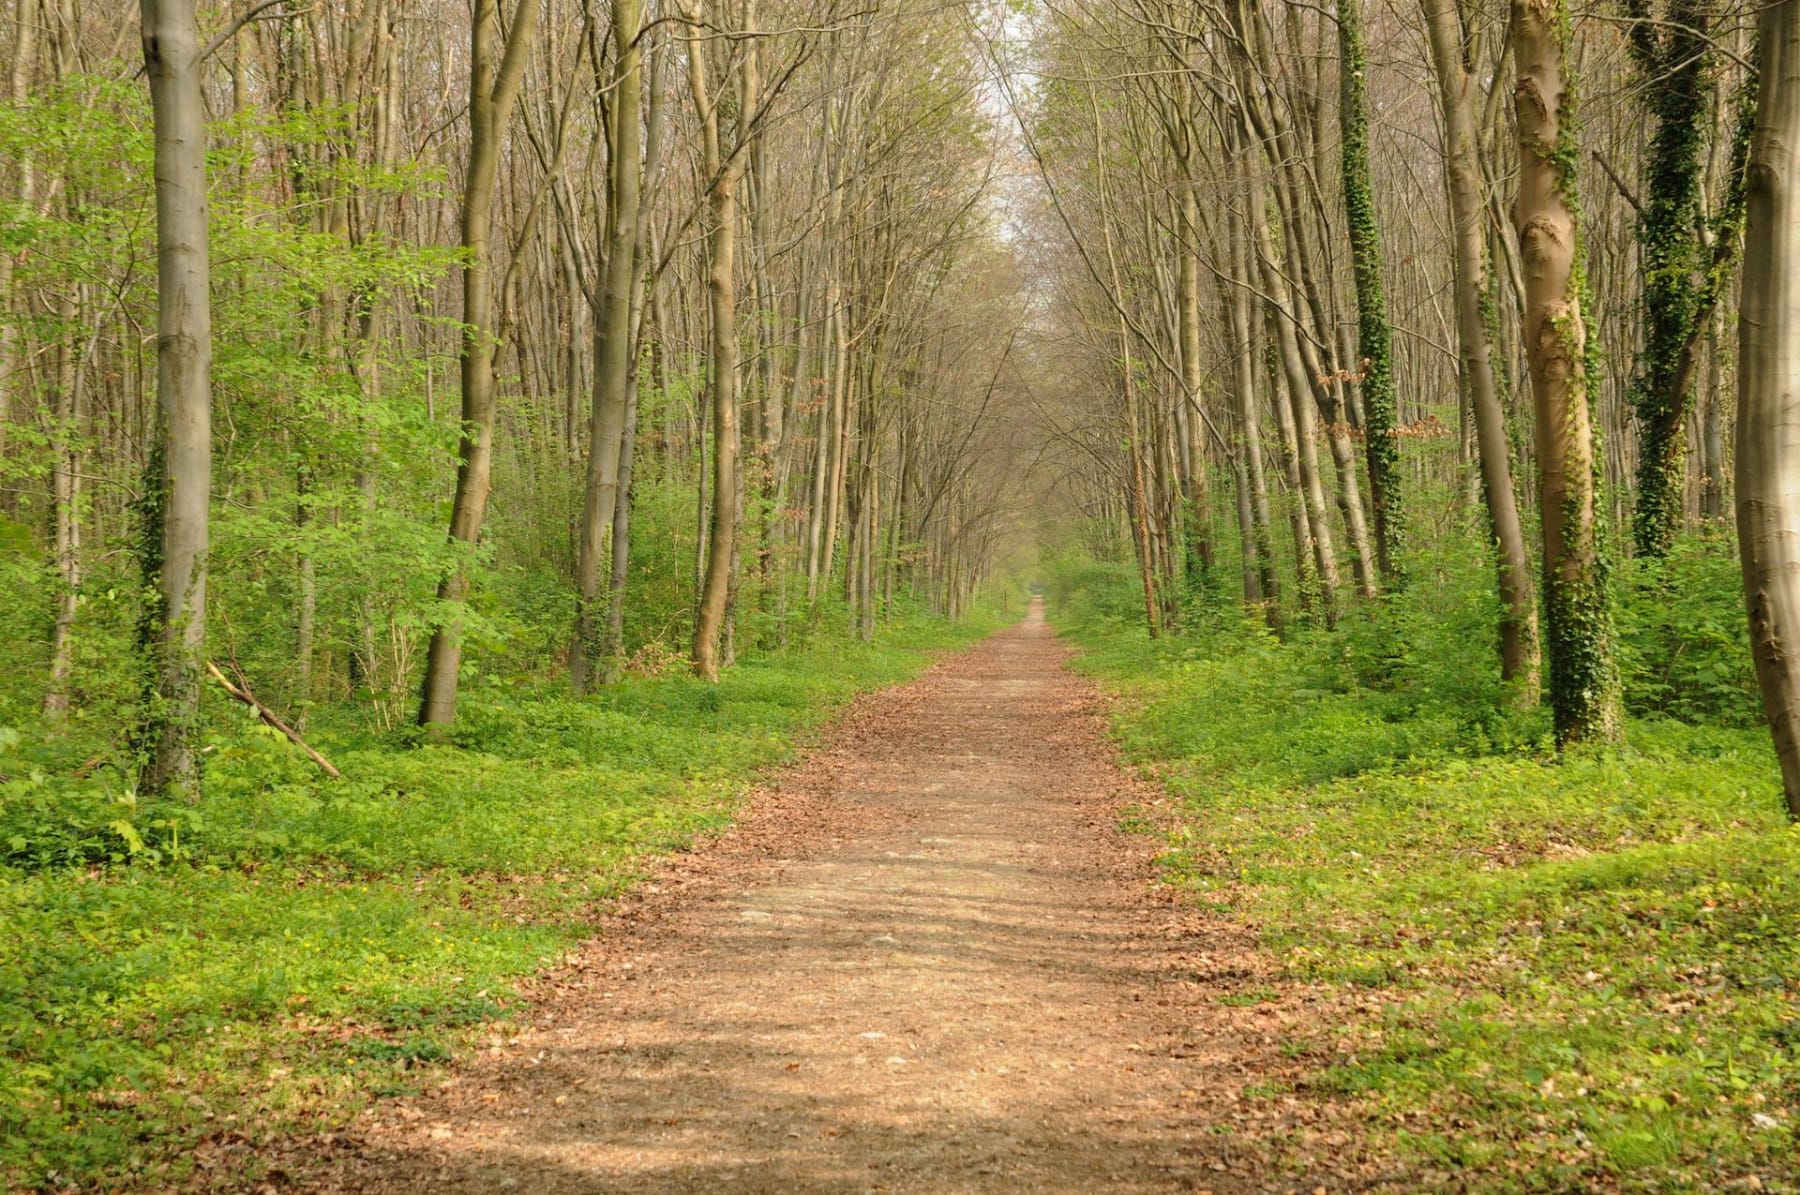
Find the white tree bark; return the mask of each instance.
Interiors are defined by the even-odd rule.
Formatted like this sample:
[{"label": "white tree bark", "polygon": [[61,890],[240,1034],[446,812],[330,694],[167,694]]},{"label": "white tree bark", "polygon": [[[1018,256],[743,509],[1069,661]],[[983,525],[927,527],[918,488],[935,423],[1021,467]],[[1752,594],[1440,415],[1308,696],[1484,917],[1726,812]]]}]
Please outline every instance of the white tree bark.
[{"label": "white tree bark", "polygon": [[1737,427],[1736,508],[1742,567],[1755,666],[1780,765],[1789,813],[1800,820],[1800,272],[1800,4],[1800,0],[1780,0],[1761,10],[1761,88],[1758,117],[1751,148],[1739,346],[1739,417]]},{"label": "white tree bark", "polygon": [[145,722],[143,788],[197,799],[199,776],[195,746],[200,700],[200,660],[204,638],[211,461],[211,323],[204,113],[194,0],[140,0],[142,43],[153,103],[158,255],[158,438],[153,521],[144,547],[157,553],[158,612],[149,639],[156,699]]}]

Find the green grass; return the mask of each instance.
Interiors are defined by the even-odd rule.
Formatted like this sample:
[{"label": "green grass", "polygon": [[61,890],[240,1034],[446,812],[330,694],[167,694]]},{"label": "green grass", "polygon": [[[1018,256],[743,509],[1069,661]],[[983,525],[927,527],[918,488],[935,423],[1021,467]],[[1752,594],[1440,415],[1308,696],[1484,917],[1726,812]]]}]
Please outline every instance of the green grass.
[{"label": "green grass", "polygon": [[407,735],[375,736],[321,710],[315,739],[347,776],[329,785],[289,747],[223,703],[213,710],[206,799],[196,808],[140,805],[106,766],[71,779],[93,743],[27,727],[0,735],[0,1023],[0,1186],[63,1182],[89,1188],[174,1181],[198,1136],[223,1129],[269,1135],[340,1123],[371,1096],[409,1090],[429,1068],[487,1038],[517,1005],[518,983],[593,932],[593,910],[631,884],[647,854],[678,850],[728,822],[755,773],[790,756],[822,721],[856,693],[912,677],[935,650],[969,641],[995,621],[961,627],[926,621],[890,627],[872,647],[824,637],[810,649],[744,662],[713,687],[679,675],[633,680],[583,702],[543,688],[472,689],[449,744],[413,745]]},{"label": "green grass", "polygon": [[[1643,1190],[1712,1189],[1754,1177],[1765,1189],[1800,1190],[1800,830],[1787,825],[1766,731],[1634,719],[1627,748],[1555,758],[1546,747],[1543,714],[1497,714],[1498,678],[1478,664],[1461,700],[1428,691],[1463,646],[1409,624],[1403,608],[1336,635],[1304,634],[1288,645],[1234,625],[1151,646],[1117,610],[1070,591],[1053,617],[1085,650],[1082,666],[1124,696],[1113,712],[1123,751],[1155,769],[1179,804],[1164,858],[1167,879],[1228,915],[1249,921],[1289,976],[1337,993],[1373,989],[1384,1012],[1317,1029],[1321,1062],[1309,1086],[1316,1095],[1357,1100],[1377,1136],[1399,1155],[1480,1190],[1553,1190],[1610,1185]],[[1362,683],[1394,660],[1410,661],[1385,686]]]}]

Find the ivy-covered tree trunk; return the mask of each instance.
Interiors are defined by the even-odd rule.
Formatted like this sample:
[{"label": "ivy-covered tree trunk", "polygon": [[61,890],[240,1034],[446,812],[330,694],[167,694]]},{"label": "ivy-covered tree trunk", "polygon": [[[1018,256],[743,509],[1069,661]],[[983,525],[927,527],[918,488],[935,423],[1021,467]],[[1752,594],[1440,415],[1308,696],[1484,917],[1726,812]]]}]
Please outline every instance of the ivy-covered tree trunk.
[{"label": "ivy-covered tree trunk", "polygon": [[1455,296],[1461,378],[1475,426],[1480,477],[1493,540],[1501,614],[1498,634],[1503,678],[1517,685],[1518,699],[1536,703],[1540,679],[1536,598],[1514,484],[1506,416],[1498,391],[1484,302],[1489,280],[1486,228],[1473,95],[1473,76],[1464,57],[1464,40],[1457,0],[1424,0],[1423,7],[1444,118],[1446,178],[1451,209]]},{"label": "ivy-covered tree trunk", "polygon": [[1652,122],[1644,203],[1639,220],[1644,314],[1644,342],[1632,388],[1640,445],[1633,537],[1639,555],[1666,555],[1683,523],[1686,476],[1686,423],[1694,392],[1694,370],[1682,362],[1701,329],[1706,249],[1702,242],[1702,153],[1715,77],[1708,33],[1714,0],[1669,0],[1666,20],[1652,23],[1651,0],[1628,0],[1631,51],[1640,71],[1639,94]]},{"label": "ivy-covered tree trunk", "polygon": [[1392,587],[1403,580],[1399,556],[1403,530],[1396,425],[1396,395],[1392,364],[1392,334],[1385,297],[1380,232],[1370,179],[1368,106],[1366,68],[1358,0],[1340,0],[1337,6],[1340,53],[1340,131],[1343,179],[1357,300],[1363,421],[1377,565],[1385,583]]},{"label": "ivy-covered tree trunk", "polygon": [[206,599],[211,479],[211,311],[205,116],[200,74],[200,48],[193,0],[141,0],[142,41],[153,106],[158,255],[157,428],[144,508],[143,555],[156,592],[145,641],[150,655],[152,696],[139,737],[144,754],[139,786],[146,792],[168,792],[194,801],[199,795],[198,729]]},{"label": "ivy-covered tree trunk", "polygon": [[1739,411],[1736,442],[1736,514],[1752,649],[1765,713],[1773,734],[1790,815],[1800,820],[1800,0],[1781,0],[1764,8],[1760,18],[1761,96],[1750,156],[1744,275],[1739,322]]},{"label": "ivy-covered tree trunk", "polygon": [[1549,669],[1549,695],[1558,743],[1617,740],[1622,731],[1622,705],[1605,571],[1599,545],[1598,462],[1588,394],[1589,358],[1584,308],[1585,286],[1577,207],[1577,151],[1576,94],[1567,59],[1570,19],[1566,0],[1513,0],[1511,10],[1516,77],[1515,106],[1519,140],[1519,187],[1513,210],[1524,275],[1523,333],[1533,387],[1543,545],[1545,630]]}]

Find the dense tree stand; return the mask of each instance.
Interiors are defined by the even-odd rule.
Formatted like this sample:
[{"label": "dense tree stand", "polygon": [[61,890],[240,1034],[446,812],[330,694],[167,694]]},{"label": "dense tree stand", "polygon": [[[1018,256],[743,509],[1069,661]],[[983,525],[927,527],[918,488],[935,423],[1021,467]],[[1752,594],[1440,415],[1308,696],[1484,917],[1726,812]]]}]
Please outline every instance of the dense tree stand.
[{"label": "dense tree stand", "polygon": [[264,1190],[305,1172],[321,1190],[1074,1190],[1800,1190],[1800,835],[1800,0],[1317,0],[205,0],[0,0],[0,1190]]}]

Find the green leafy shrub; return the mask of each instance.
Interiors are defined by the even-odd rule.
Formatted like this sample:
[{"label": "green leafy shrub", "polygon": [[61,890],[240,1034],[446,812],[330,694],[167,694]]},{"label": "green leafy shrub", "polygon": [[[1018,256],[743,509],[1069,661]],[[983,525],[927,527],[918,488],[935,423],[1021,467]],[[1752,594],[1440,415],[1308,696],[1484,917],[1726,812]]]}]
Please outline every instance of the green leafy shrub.
[{"label": "green leafy shrub", "polygon": [[1722,533],[1679,538],[1667,558],[1633,560],[1622,569],[1617,626],[1628,707],[1635,713],[1664,715],[1696,723],[1710,722],[1744,727],[1761,726],[1760,702],[1750,654],[1741,576],[1734,538]]},{"label": "green leafy shrub", "polygon": [[[1281,971],[1327,996],[1380,989],[1374,1013],[1301,1032],[1293,1047],[1320,1059],[1302,1094],[1353,1097],[1370,1139],[1482,1190],[1709,1189],[1736,1181],[1800,1185],[1793,1144],[1800,1113],[1800,828],[1787,826],[1767,734],[1727,723],[1729,685],[1679,708],[1708,726],[1664,718],[1631,722],[1628,747],[1555,756],[1542,741],[1542,714],[1496,716],[1499,735],[1459,703],[1492,700],[1498,688],[1440,673],[1477,664],[1453,641],[1490,616],[1455,607],[1458,570],[1446,569],[1447,591],[1416,577],[1417,590],[1362,614],[1341,635],[1301,634],[1285,644],[1257,629],[1223,630],[1154,645],[1101,616],[1108,599],[1076,598],[1051,614],[1084,648],[1083,665],[1124,695],[1113,708],[1116,733],[1130,758],[1155,763],[1179,809],[1163,858],[1167,881],[1254,927]],[[1711,543],[1678,555],[1673,569],[1713,587],[1677,616],[1673,598],[1634,581],[1625,600],[1643,659],[1676,678],[1706,655],[1727,659],[1724,555]],[[1091,571],[1079,583],[1118,583]]]}]

